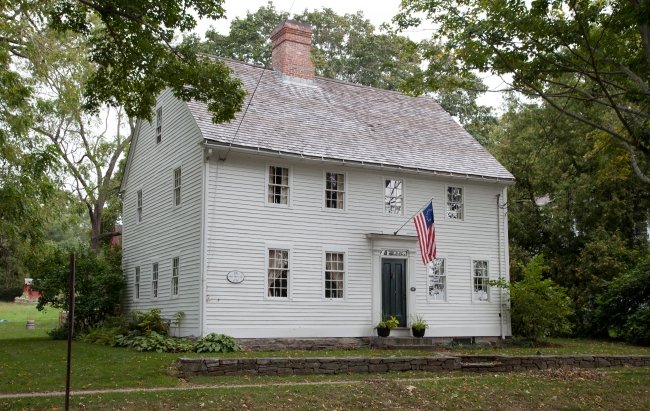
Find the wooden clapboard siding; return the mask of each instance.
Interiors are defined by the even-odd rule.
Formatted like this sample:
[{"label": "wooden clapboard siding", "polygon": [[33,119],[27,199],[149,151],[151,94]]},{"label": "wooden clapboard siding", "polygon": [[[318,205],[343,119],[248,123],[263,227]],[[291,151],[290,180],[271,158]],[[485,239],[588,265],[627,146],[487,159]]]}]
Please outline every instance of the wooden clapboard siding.
[{"label": "wooden clapboard siding", "polygon": [[[361,336],[370,334],[378,313],[373,313],[373,277],[372,268],[371,244],[366,233],[392,233],[433,196],[439,252],[447,259],[448,302],[431,302],[427,300],[427,275],[415,243],[410,261],[408,287],[415,286],[416,292],[408,292],[410,314],[423,314],[431,326],[427,336],[499,336],[499,302],[494,291],[490,303],[473,303],[471,299],[471,258],[490,258],[490,277],[498,278],[497,214],[496,195],[505,192],[503,185],[404,173],[395,174],[352,167],[326,166],[322,164],[231,152],[225,162],[213,158],[209,163],[206,249],[206,280],[208,301],[205,307],[205,332],[225,332],[236,337]],[[266,245],[273,242],[290,244],[292,253],[291,270],[292,300],[265,299]],[[323,249],[334,249],[347,248],[347,299],[343,301],[323,300]],[[265,205],[266,169],[271,165],[291,167],[291,207]],[[346,172],[347,209],[343,212],[323,209],[324,171]],[[383,178],[404,179],[405,211],[403,217],[383,213]],[[444,219],[447,184],[465,187],[465,219],[460,221]],[[225,275],[232,270],[241,270],[247,278],[240,284],[229,284]],[[506,240],[502,232],[501,245],[501,267],[503,275],[507,275]],[[399,234],[415,236],[414,226],[410,221]]]},{"label": "wooden clapboard siding", "polygon": [[[169,317],[180,310],[185,313],[180,330],[182,335],[199,334],[199,307],[201,256],[201,240],[202,164],[201,135],[185,104],[175,98],[167,91],[159,95],[157,107],[163,107],[162,143],[157,144],[155,133],[155,111],[153,123],[142,122],[131,150],[127,181],[123,193],[123,268],[128,280],[128,284],[123,300],[123,309],[126,313],[133,309],[142,310],[155,307],[163,308],[163,316]],[[181,185],[182,206],[173,208],[173,170],[178,166],[182,166]],[[179,284],[179,297],[171,298],[171,283],[172,261],[173,256],[179,256],[180,265]],[[159,298],[151,301],[152,264],[155,260],[159,262]],[[134,273],[136,265],[141,267],[140,301],[134,301]],[[136,223],[136,199],[138,189],[143,191],[143,222]]]}]

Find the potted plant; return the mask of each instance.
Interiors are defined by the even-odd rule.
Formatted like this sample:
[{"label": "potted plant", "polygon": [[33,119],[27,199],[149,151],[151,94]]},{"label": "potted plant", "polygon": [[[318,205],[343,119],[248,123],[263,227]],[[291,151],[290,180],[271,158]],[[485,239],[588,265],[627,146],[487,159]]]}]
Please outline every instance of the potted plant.
[{"label": "potted plant", "polygon": [[388,337],[390,334],[390,330],[397,327],[399,325],[399,321],[393,316],[387,316],[383,314],[381,320],[375,328],[377,330],[378,336],[383,337]]},{"label": "potted plant", "polygon": [[414,337],[420,338],[424,337],[427,327],[428,329],[428,325],[427,323],[421,315],[418,315],[412,318],[411,325],[412,333]]}]

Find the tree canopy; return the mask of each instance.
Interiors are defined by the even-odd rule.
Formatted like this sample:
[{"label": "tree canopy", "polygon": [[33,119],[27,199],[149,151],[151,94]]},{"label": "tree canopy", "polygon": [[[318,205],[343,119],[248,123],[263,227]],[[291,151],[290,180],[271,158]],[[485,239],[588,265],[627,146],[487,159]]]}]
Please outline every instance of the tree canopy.
[{"label": "tree canopy", "polygon": [[43,32],[52,29],[60,33],[73,33],[83,37],[87,48],[80,51],[95,68],[85,81],[84,108],[94,113],[104,105],[123,108],[128,117],[151,120],[156,97],[164,88],[170,88],[176,97],[186,101],[190,99],[206,102],[215,122],[230,121],[242,106],[245,93],[239,80],[230,76],[231,72],[223,63],[197,55],[194,50],[173,42],[175,31],[186,32],[197,26],[194,13],[200,18],[224,18],[223,0],[188,0],[181,3],[171,0],[51,0],[34,2],[25,0],[8,0],[0,3],[0,79],[11,88],[0,96],[8,101],[25,100],[31,96],[33,83],[11,66],[24,60],[36,63],[39,57],[38,41]]},{"label": "tree canopy", "polygon": [[[401,28],[418,26],[424,18],[438,26],[434,37],[443,41],[447,52],[458,57],[458,65],[452,70],[461,78],[471,76],[475,70],[513,77],[509,88],[530,97],[542,99],[549,107],[602,133],[626,150],[632,168],[643,183],[650,184],[648,173],[650,148],[650,1],[638,0],[609,0],[603,1],[585,0],[485,1],[473,0],[403,0],[401,13],[394,18]],[[435,76],[428,75],[423,78],[424,83],[437,88]]]}]

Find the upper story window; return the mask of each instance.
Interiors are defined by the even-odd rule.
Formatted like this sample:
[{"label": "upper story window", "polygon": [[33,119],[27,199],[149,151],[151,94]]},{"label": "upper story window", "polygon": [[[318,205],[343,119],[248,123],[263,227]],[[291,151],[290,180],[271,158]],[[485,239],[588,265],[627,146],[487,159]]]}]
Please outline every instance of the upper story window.
[{"label": "upper story window", "polygon": [[344,283],[345,269],[344,265],[345,253],[334,253],[326,252],[325,275],[325,298],[344,298]]},{"label": "upper story window", "polygon": [[325,208],[344,209],[345,183],[345,174],[326,172],[325,201]]},{"label": "upper story window", "polygon": [[432,262],[432,266],[429,266],[429,300],[440,301],[446,300],[446,272],[445,259],[434,259]]},{"label": "upper story window", "polygon": [[289,268],[289,250],[273,249],[269,249],[268,266],[268,297],[288,297],[288,288],[290,271]]},{"label": "upper story window", "polygon": [[447,189],[447,217],[453,219],[463,219],[463,188],[459,187],[453,187],[449,186]]},{"label": "upper story window", "polygon": [[157,298],[158,296],[158,284],[159,274],[158,263],[153,263],[152,268],[152,298]]},{"label": "upper story window", "polygon": [[489,261],[475,260],[473,263],[472,279],[473,283],[473,301],[488,301],[489,297],[488,283],[489,277]]},{"label": "upper story window", "polygon": [[136,214],[137,222],[141,222],[142,220],[142,190],[139,190],[137,193],[137,212]]},{"label": "upper story window", "polygon": [[403,214],[403,180],[399,180],[385,179],[384,187],[384,194],[385,212],[393,214]]},{"label": "upper story window", "polygon": [[288,205],[289,193],[290,188],[289,185],[289,168],[270,166],[269,171],[268,194],[268,203]]},{"label": "upper story window", "polygon": [[178,296],[179,294],[179,257],[175,257],[172,261],[172,275],[171,292],[172,296]]},{"label": "upper story window", "polygon": [[140,298],[140,267],[135,267],[134,289],[134,299],[137,300]]},{"label": "upper story window", "polygon": [[161,107],[157,109],[156,114],[156,141],[157,143],[161,143],[162,139],[162,107]]},{"label": "upper story window", "polygon": [[174,189],[173,193],[174,197],[174,205],[178,207],[181,203],[181,169],[180,167],[174,170]]}]

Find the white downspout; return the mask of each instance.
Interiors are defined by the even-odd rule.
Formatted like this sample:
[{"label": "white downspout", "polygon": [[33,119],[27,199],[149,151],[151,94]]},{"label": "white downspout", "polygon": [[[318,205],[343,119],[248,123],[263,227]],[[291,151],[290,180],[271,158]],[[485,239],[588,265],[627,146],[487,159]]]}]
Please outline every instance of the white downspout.
[{"label": "white downspout", "polygon": [[[501,213],[501,209],[500,200],[501,194],[497,194],[496,198],[497,208],[497,216],[498,248],[498,260],[499,280],[503,279],[502,278],[501,253],[501,219],[500,217]],[[500,329],[501,339],[505,340],[504,328],[503,319],[503,288],[499,288],[499,309],[500,325]]]},{"label": "white downspout", "polygon": [[200,337],[204,335],[205,323],[205,307],[206,268],[207,257],[206,248],[207,224],[207,200],[210,157],[213,149],[203,150],[204,157],[202,163],[203,168],[202,183],[202,198],[201,209],[202,213],[201,222],[201,269],[199,307],[199,335]]}]

